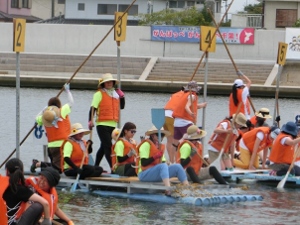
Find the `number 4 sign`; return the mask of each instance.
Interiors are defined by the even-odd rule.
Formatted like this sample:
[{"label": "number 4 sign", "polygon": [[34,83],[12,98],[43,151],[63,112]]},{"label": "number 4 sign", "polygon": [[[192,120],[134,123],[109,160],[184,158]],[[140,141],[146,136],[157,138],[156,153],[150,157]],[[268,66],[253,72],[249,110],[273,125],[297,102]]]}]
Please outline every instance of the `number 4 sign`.
[{"label": "number 4 sign", "polygon": [[26,20],[24,19],[13,19],[13,28],[14,26],[13,32],[14,30],[13,37],[13,51],[16,52],[24,52],[25,42],[25,36]]},{"label": "number 4 sign", "polygon": [[282,66],[285,64],[286,58],[286,53],[288,45],[289,44],[287,44],[283,42],[279,42],[278,49],[277,64],[278,64]]},{"label": "number 4 sign", "polygon": [[200,35],[201,33],[200,42],[200,50],[202,51],[211,52],[215,52],[216,44],[216,37],[215,32],[216,34],[216,28],[212,27],[205,26],[201,26],[200,29]]}]

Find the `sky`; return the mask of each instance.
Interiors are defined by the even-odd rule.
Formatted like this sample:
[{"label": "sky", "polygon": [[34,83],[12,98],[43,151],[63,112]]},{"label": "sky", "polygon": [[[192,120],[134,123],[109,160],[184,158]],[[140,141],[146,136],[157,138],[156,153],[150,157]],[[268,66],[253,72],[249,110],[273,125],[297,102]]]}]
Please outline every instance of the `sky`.
[{"label": "sky", "polygon": [[[256,4],[260,3],[256,0],[234,0],[233,4],[230,9],[229,12],[230,13],[235,13],[239,11],[243,11],[244,7],[245,6],[250,4],[254,5],[252,4]],[[228,0],[228,4],[230,4],[231,0]]]}]

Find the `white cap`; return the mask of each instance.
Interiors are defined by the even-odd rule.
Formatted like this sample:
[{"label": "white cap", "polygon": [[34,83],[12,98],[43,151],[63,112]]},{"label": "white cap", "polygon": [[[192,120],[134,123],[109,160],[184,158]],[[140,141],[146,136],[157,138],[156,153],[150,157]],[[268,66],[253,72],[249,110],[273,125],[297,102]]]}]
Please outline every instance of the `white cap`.
[{"label": "white cap", "polygon": [[237,79],[234,81],[234,85],[237,87],[245,86],[244,85],[243,80],[239,79]]}]

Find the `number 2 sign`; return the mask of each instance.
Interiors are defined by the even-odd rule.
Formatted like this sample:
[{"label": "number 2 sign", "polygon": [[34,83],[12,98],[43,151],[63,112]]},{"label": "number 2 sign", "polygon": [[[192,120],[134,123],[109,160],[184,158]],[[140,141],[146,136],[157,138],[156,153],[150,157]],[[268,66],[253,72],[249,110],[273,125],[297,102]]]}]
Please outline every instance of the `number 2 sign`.
[{"label": "number 2 sign", "polygon": [[13,28],[14,26],[13,32],[14,30],[13,37],[13,51],[16,52],[24,52],[25,42],[25,36],[26,20],[24,19],[13,19]]}]

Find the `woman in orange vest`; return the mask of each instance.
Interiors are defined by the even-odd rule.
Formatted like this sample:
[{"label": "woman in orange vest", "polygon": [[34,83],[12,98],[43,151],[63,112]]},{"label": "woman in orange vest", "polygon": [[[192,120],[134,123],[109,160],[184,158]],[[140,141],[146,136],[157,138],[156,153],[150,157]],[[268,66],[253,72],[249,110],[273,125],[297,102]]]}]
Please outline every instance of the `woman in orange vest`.
[{"label": "woman in orange vest", "polygon": [[43,125],[46,131],[48,143],[48,155],[52,163],[43,162],[36,160],[38,159],[33,159],[31,168],[30,169],[32,173],[37,172],[34,170],[38,167],[44,167],[51,166],[58,170],[61,174],[62,170],[61,165],[61,155],[60,148],[62,144],[68,137],[70,133],[71,123],[69,117],[70,112],[71,114],[71,108],[74,102],[70,89],[69,84],[65,84],[64,87],[68,95],[69,102],[62,106],[61,102],[58,97],[54,97],[49,99],[48,103],[48,107],[44,110],[42,114],[37,116],[36,121],[38,125]]},{"label": "woman in orange vest", "polygon": [[[184,185],[188,185],[187,177],[184,170],[180,164],[176,164],[168,165],[166,163],[162,163],[163,153],[164,146],[159,142],[158,131],[154,126],[146,132],[145,135],[150,137],[139,144],[138,151],[140,159],[139,162],[139,166],[137,174],[140,181],[145,182],[163,182],[166,187],[170,187],[170,180],[169,178],[173,177],[177,177]],[[170,135],[170,133],[162,128],[160,131],[162,139],[166,136]],[[171,191],[167,190],[165,195],[171,195]]]},{"label": "woman in orange vest", "polygon": [[[233,170],[232,162],[234,154],[234,143],[238,136],[239,135],[237,129],[243,127],[247,127],[247,119],[243,113],[240,113],[236,116],[234,124],[232,118],[226,118],[218,124],[208,142],[209,146],[208,147],[209,158],[210,162],[215,161],[218,157],[221,151],[224,145],[224,152],[220,161],[221,165],[221,170]],[[233,113],[233,118],[235,115]],[[231,153],[231,157],[230,154],[228,154]]]},{"label": "woman in orange vest", "polygon": [[[84,135],[90,134],[90,130],[84,129],[80,123],[76,123],[72,125],[71,132],[69,136],[69,139],[64,142],[61,148],[63,156],[62,164],[62,168],[64,168],[64,174],[67,176],[77,176],[77,174],[80,174],[80,179],[84,179],[87,177],[96,177],[101,175],[103,171],[102,167],[89,165],[88,162],[89,159],[88,154],[92,152],[92,143],[89,139],[89,147],[87,150],[87,145],[88,145],[86,141],[82,139]],[[80,168],[83,157],[84,159],[82,168]]]},{"label": "woman in orange vest", "polygon": [[119,89],[115,89],[114,87],[117,83],[117,79],[113,78],[112,74],[106,72],[101,79],[99,79],[98,87],[98,91],[94,94],[89,114],[89,128],[91,131],[95,123],[91,119],[91,115],[96,113],[96,117],[95,117],[97,133],[101,144],[97,152],[96,156],[95,165],[98,167],[104,155],[111,169],[112,167],[111,156],[112,138],[111,136],[112,132],[116,127],[119,120],[119,111],[124,108],[125,104],[125,100],[124,93]]},{"label": "woman in orange vest", "polygon": [[[273,175],[282,176],[286,174],[289,168],[289,167],[293,160],[294,156],[294,154],[297,149],[294,149],[294,146],[300,143],[300,137],[297,138],[298,134],[298,129],[295,123],[291,121],[283,125],[280,133],[275,140],[272,147],[272,150],[269,157],[270,162],[270,166],[268,167],[272,169],[272,170],[269,175]],[[295,165],[294,166],[290,173],[292,175],[300,176],[300,167],[299,167]]]},{"label": "woman in orange vest", "polygon": [[[51,219],[64,225],[74,225],[74,224],[70,218],[59,208],[58,203],[58,197],[57,192],[55,187],[56,187],[59,182],[60,178],[60,173],[59,175],[58,171],[51,167],[47,167],[40,172],[40,177],[30,177],[26,179],[26,185],[33,191],[41,196],[45,199],[46,199],[49,204],[50,208],[50,215]],[[56,215],[56,216],[61,219],[54,219],[54,215]],[[29,205],[30,204],[34,202],[29,201]]]},{"label": "woman in orange vest", "polygon": [[[44,219],[41,225],[51,225],[50,212],[49,203],[45,199],[38,195],[32,192],[29,188],[25,186],[25,180],[23,172],[23,165],[22,161],[16,158],[12,158],[7,162],[5,166],[6,172],[6,176],[0,176],[0,223],[4,225],[36,225],[44,212]],[[30,207],[26,208],[26,202],[33,201],[34,203]]]},{"label": "woman in orange vest", "polygon": [[[250,120],[254,127],[259,127],[264,126],[266,119],[270,119],[273,117],[269,115],[269,109],[267,108],[262,108],[257,112],[255,113],[255,117],[254,115]],[[277,116],[276,118],[276,122],[280,121],[280,116]]]},{"label": "woman in orange vest", "polygon": [[186,132],[188,127],[193,124],[196,124],[198,115],[198,109],[206,107],[207,103],[206,102],[202,103],[198,103],[198,97],[197,95],[201,89],[201,87],[197,85],[197,81],[190,81],[187,86],[184,87],[184,92],[180,99],[176,105],[176,107],[174,107],[172,116],[174,117],[174,145],[178,145],[179,141],[183,136]]},{"label": "woman in orange vest", "polygon": [[201,183],[201,180],[208,179],[214,177],[217,182],[221,184],[227,184],[227,183],[218,171],[216,167],[212,166],[210,167],[202,168],[203,161],[201,157],[202,155],[202,145],[200,141],[202,137],[206,136],[206,131],[200,129],[195,125],[191,125],[187,130],[187,134],[184,135],[183,140],[180,144],[178,148],[178,159],[180,159],[180,163],[186,171],[190,178],[194,183]]},{"label": "woman in orange vest", "polygon": [[268,150],[272,145],[273,140],[276,138],[280,131],[280,129],[274,126],[273,128],[267,127],[259,127],[245,133],[242,137],[239,144],[240,154],[239,159],[234,159],[234,166],[245,169],[255,169],[259,168],[259,162],[258,153],[263,150],[262,168],[265,168],[265,165],[268,153]]},{"label": "woman in orange vest", "polygon": [[166,104],[164,108],[165,110],[165,119],[164,130],[171,132],[169,136],[167,136],[167,150],[169,158],[169,162],[172,163],[176,163],[176,150],[174,145],[174,119],[172,115],[173,113],[174,108],[177,106],[178,102],[184,93],[184,87],[179,91],[173,94],[172,95],[169,100]]},{"label": "woman in orange vest", "polygon": [[136,163],[137,154],[136,151],[136,143],[133,138],[136,132],[136,127],[134,123],[128,122],[123,125],[122,129],[120,129],[116,128],[112,133],[112,137],[116,142],[112,147],[112,154],[111,152],[112,160],[112,166],[113,164],[112,171],[116,174],[117,174],[121,176],[137,176],[135,169]]},{"label": "woman in orange vest", "polygon": [[242,106],[240,110],[240,112],[244,114],[248,120],[249,118],[250,120],[250,104],[248,100],[250,85],[251,87],[251,80],[245,75],[239,71],[238,75],[244,78],[246,82],[246,84],[245,85],[242,79],[236,79],[232,87],[232,93],[230,94],[229,101],[229,115],[230,117],[234,114],[236,113],[239,103],[242,102]]}]

